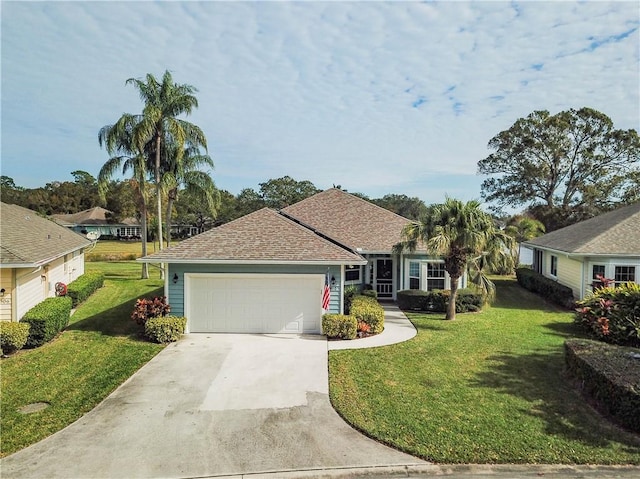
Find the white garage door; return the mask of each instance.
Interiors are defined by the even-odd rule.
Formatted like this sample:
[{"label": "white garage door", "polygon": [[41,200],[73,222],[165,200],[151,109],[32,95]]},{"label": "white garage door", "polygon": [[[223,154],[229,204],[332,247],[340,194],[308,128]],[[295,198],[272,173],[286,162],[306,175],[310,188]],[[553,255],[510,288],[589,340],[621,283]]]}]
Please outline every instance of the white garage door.
[{"label": "white garage door", "polygon": [[185,308],[189,332],[268,333],[308,333],[319,334],[321,327],[321,295],[324,279],[324,275],[290,275],[248,274],[187,274],[185,284]]}]

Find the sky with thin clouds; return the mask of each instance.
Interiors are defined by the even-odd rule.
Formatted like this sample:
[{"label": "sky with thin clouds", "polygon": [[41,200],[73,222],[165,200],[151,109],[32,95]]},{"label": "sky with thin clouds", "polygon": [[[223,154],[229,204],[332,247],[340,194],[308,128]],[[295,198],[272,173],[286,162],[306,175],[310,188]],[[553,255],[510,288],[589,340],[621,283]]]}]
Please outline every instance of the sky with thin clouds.
[{"label": "sky with thin clouds", "polygon": [[477,175],[477,161],[491,154],[486,145],[493,136],[535,110],[559,111],[587,106],[607,114],[618,129],[638,128],[640,120],[640,12],[637,1],[561,2],[372,2],[216,2],[212,1],[116,2],[1,2],[1,174],[12,177],[18,186],[37,187],[55,180],[72,180],[71,171],[84,170],[95,176],[108,157],[97,142],[98,129],[117,120],[122,113],[141,113],[142,104],[135,89],[124,80],[171,70],[175,81],[196,86],[199,108],[187,119],[204,129],[216,167],[212,174],[218,187],[237,195],[243,187],[258,189],[261,182],[288,175],[300,181],[308,180],[323,189],[336,185],[377,198],[389,193],[417,196],[429,203],[440,202],[446,195],[464,200],[479,199],[482,176]]}]

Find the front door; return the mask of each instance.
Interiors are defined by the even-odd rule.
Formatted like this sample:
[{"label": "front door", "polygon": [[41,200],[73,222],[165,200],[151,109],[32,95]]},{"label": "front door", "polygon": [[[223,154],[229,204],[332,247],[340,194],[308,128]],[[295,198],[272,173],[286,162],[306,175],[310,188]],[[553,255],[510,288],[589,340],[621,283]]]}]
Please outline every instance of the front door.
[{"label": "front door", "polygon": [[375,287],[379,299],[393,299],[393,261],[389,258],[378,258],[375,262],[375,268],[374,275]]}]

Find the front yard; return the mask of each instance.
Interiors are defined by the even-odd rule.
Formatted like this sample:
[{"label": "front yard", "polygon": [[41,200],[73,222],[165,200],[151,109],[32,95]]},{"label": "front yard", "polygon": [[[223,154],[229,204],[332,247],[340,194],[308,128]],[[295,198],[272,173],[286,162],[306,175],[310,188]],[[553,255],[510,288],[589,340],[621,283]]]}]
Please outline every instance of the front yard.
[{"label": "front yard", "polygon": [[[99,270],[106,274],[105,285],[77,309],[68,327],[58,338],[34,350],[24,350],[2,361],[2,383],[1,394],[2,412],[0,425],[2,431],[1,456],[5,456],[36,442],[65,427],[92,409],[111,392],[160,351],[162,346],[139,339],[137,326],[130,318],[135,298],[146,295],[161,294],[162,281],[158,279],[139,280],[140,264],[129,263],[87,263],[86,271]],[[21,414],[17,410],[26,405],[40,402],[48,403],[49,407],[37,413]],[[154,277],[158,278],[158,272],[152,271]]]},{"label": "front yard", "polygon": [[443,315],[408,314],[418,330],[417,337],[408,342],[386,347],[360,350],[330,352],[330,394],[333,405],[348,422],[371,437],[422,458],[441,463],[527,463],[640,464],[640,437],[620,430],[594,412],[576,391],[564,372],[563,340],[580,334],[572,324],[572,314],[561,311],[522,289],[512,280],[497,280],[498,302],[481,314],[462,314],[453,322],[442,321]]}]

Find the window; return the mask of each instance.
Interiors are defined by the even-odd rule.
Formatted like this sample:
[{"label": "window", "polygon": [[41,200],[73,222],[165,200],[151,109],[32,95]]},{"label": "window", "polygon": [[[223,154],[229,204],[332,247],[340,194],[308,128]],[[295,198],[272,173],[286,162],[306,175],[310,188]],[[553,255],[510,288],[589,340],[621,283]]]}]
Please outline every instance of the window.
[{"label": "window", "polygon": [[597,281],[599,280],[598,276],[606,277],[605,276],[605,265],[593,265],[592,268],[592,280]]},{"label": "window", "polygon": [[536,249],[534,251],[533,266],[533,270],[541,274],[542,274],[543,257],[543,253],[542,250]]},{"label": "window", "polygon": [[550,275],[557,277],[558,258],[555,255],[551,255],[550,260]]},{"label": "window", "polygon": [[360,270],[361,272],[360,266],[345,266],[345,281],[348,282],[352,282],[350,281],[356,282],[360,281]]},{"label": "window", "polygon": [[420,289],[420,262],[409,262],[409,289]]},{"label": "window", "polygon": [[617,285],[628,282],[635,282],[635,266],[615,266],[615,272],[614,277],[615,285]]},{"label": "window", "polygon": [[437,289],[441,290],[445,289],[445,279],[446,271],[445,273],[444,263],[427,263],[427,290],[429,291]]}]

